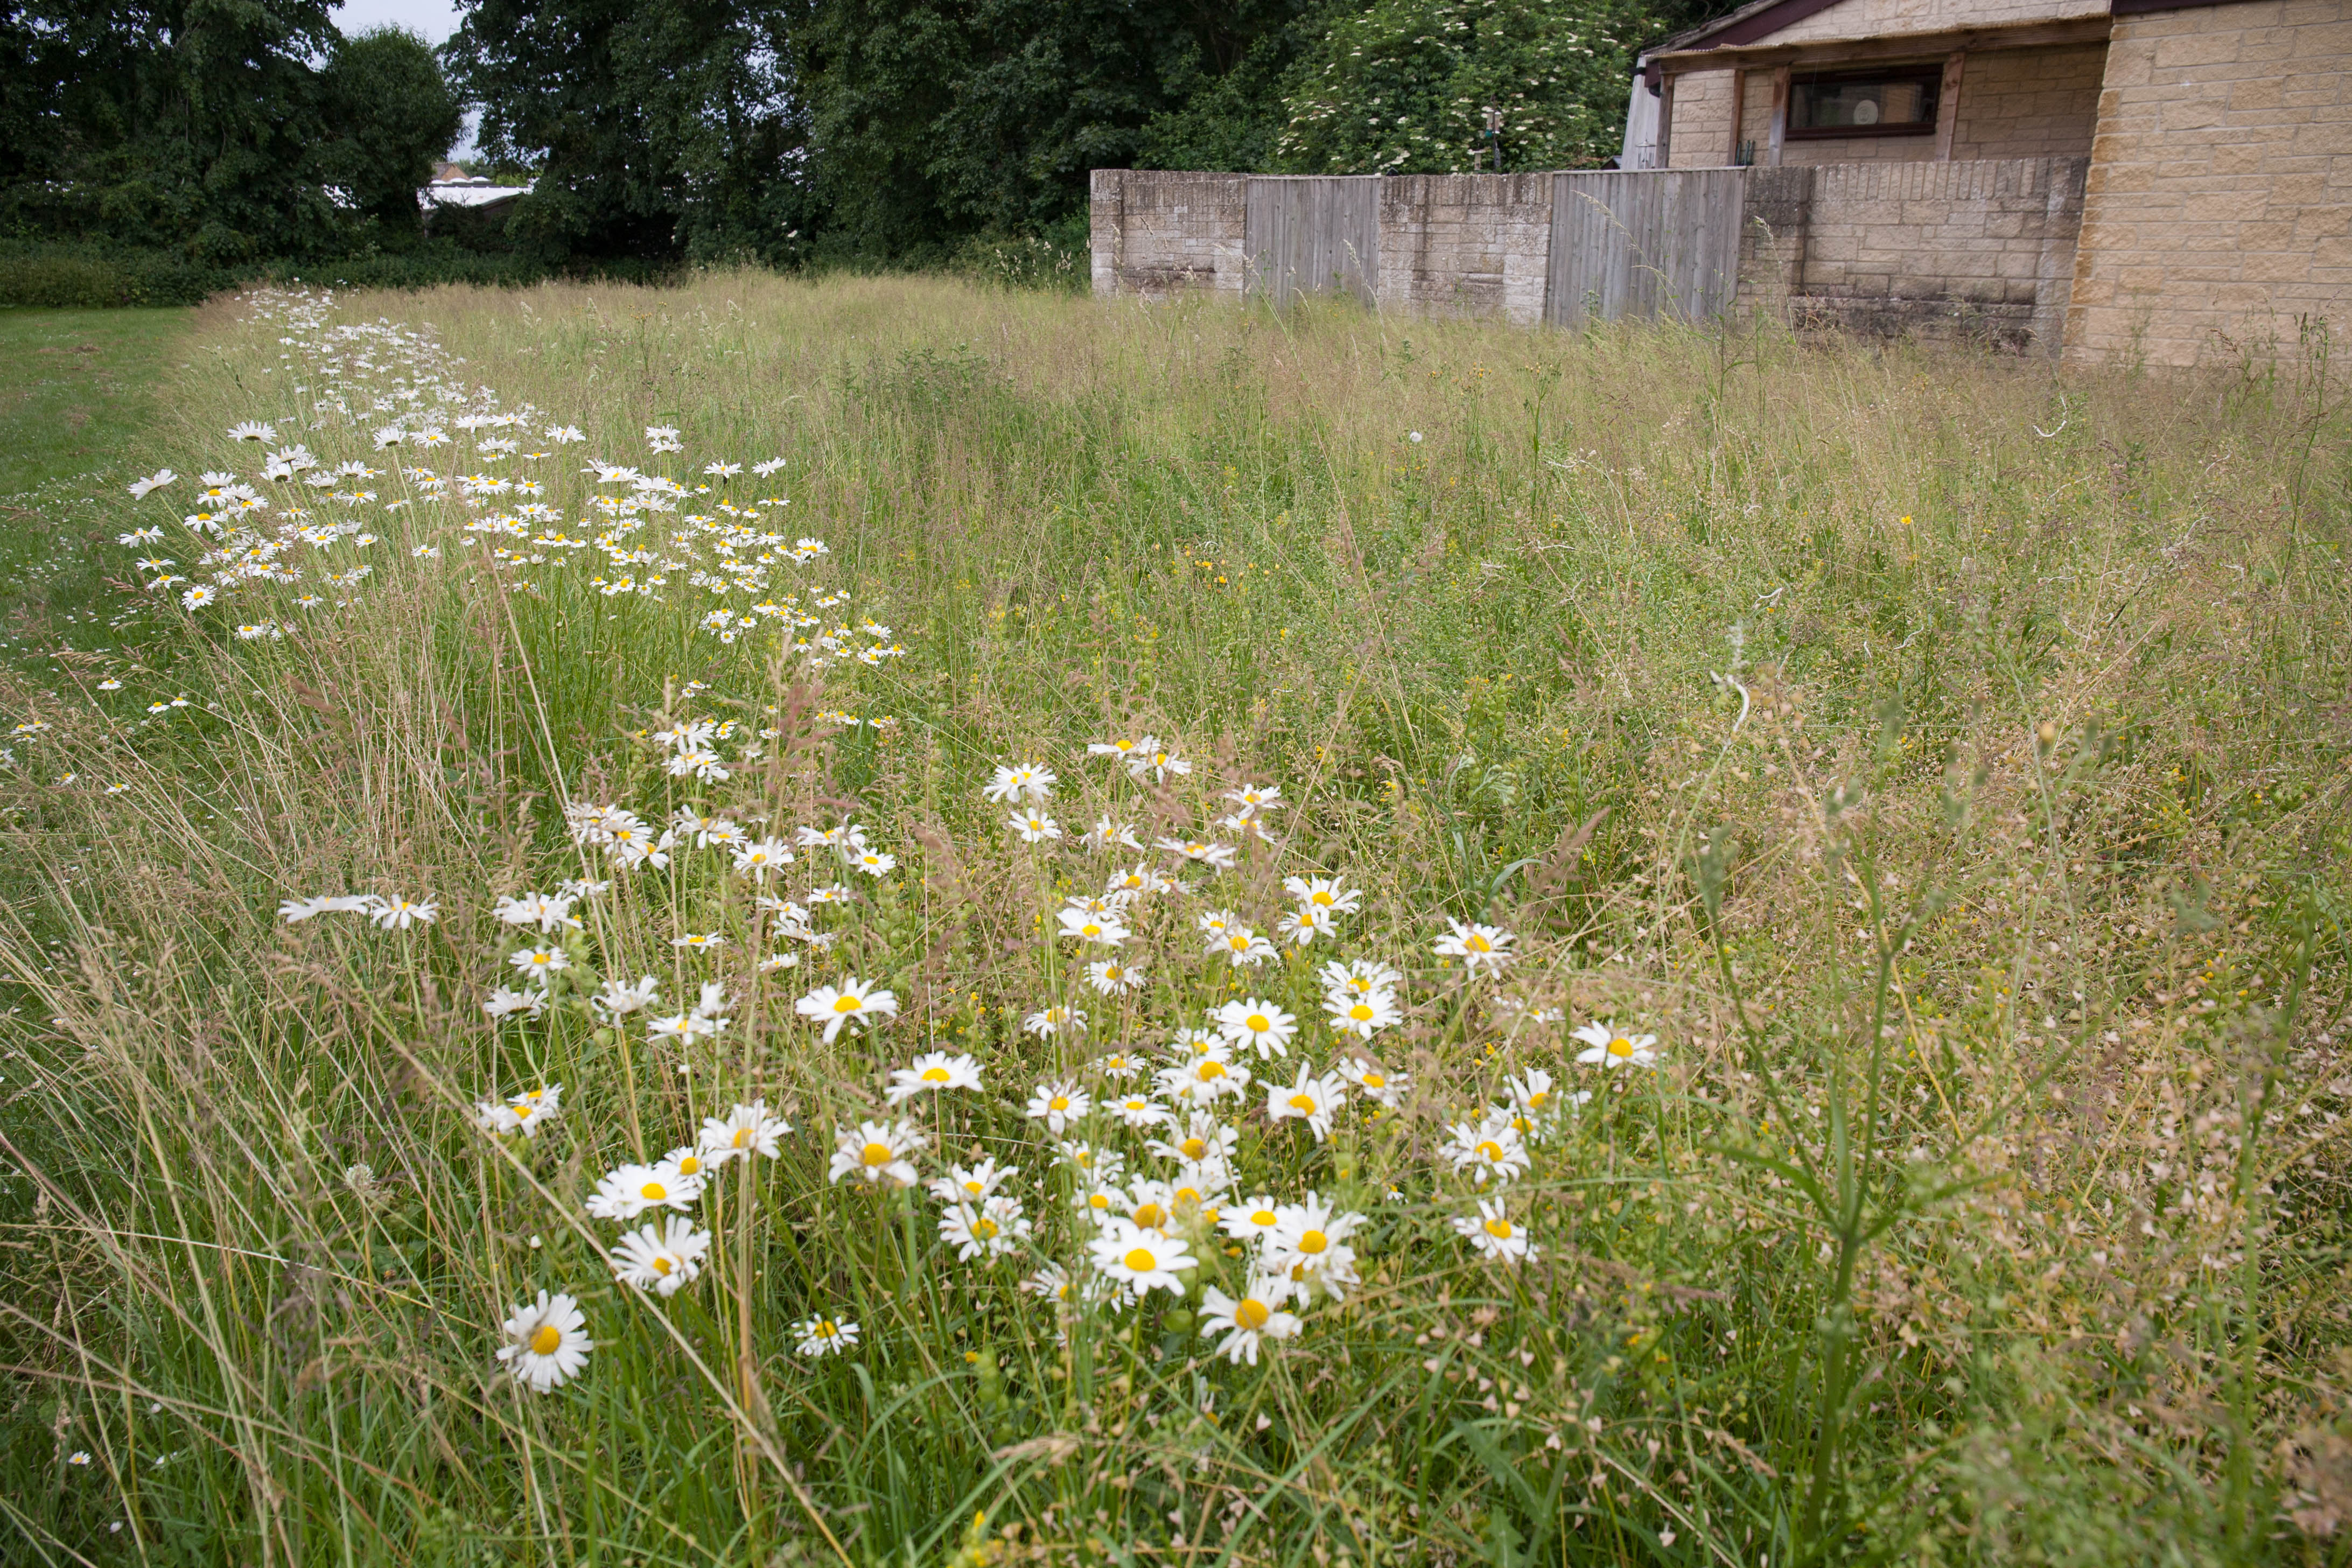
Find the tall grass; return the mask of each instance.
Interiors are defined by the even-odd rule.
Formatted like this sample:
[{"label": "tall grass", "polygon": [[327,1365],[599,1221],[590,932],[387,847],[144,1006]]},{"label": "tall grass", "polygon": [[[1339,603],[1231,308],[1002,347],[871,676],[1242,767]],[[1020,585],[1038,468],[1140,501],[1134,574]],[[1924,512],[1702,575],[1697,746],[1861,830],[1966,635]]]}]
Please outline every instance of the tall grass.
[{"label": "tall grass", "polygon": [[[338,610],[261,584],[193,613],[149,590],[145,639],[45,690],[20,685],[6,816],[1,1331],[11,1372],[0,1514],[23,1561],[354,1563],[1152,1561],[1281,1563],[2344,1562],[2352,1475],[2345,1267],[2347,427],[2323,355],[2164,379],[1790,340],[1769,325],[1556,335],[1356,313],[1097,302],[919,280],[714,278],[673,292],[582,287],[341,300],[334,321],[429,322],[462,382],[589,437],[539,461],[371,446],[386,371],[345,350],[346,395],[277,320],[216,307],[142,461],[191,474],[236,461],[236,420],[376,465],[373,572]],[[1264,928],[1304,870],[1342,871],[1367,894],[1336,951],[1403,967],[1405,1020],[1371,1044],[1414,1088],[1393,1115],[1350,1106],[1328,1142],[1230,1102],[1247,1192],[1318,1190],[1363,1213],[1360,1288],[1249,1366],[1217,1359],[1192,1320],[1221,1250],[1182,1302],[1057,1308],[1016,1282],[1084,1234],[1051,1186],[1032,1192],[1033,1256],[959,1265],[920,1191],[873,1196],[826,1181],[833,1129],[877,1113],[884,1072],[932,1045],[976,1055],[986,1090],[918,1107],[925,1176],[983,1149],[1047,1175],[1027,1088],[1117,1045],[1149,1054],[1241,984],[1307,1019],[1292,1057],[1334,1061],[1307,953],[1231,973],[1199,958],[1192,913],[1223,904]],[[654,596],[600,593],[602,558],[462,530],[511,502],[434,500],[416,469],[537,473],[568,519],[596,491],[577,453],[695,479],[704,460],[790,459],[773,481],[713,480],[713,496],[788,496],[781,531],[831,546],[793,590],[845,592],[907,655],[813,670],[763,622],[730,642],[699,628],[715,598],[677,574]],[[565,834],[560,806],[584,800],[823,826],[852,814],[896,857],[789,971],[755,971],[776,928],[719,856],[615,873]],[[1290,802],[1237,867],[1136,918],[1152,986],[1120,1002],[1080,991],[1051,911],[1108,868],[1073,841],[1103,811],[1155,833],[1200,831],[1223,786],[1271,780]],[[698,1214],[718,1238],[704,1279],[668,1299],[614,1284],[582,1201],[607,1166],[689,1141],[698,1116],[759,1094],[795,1124],[778,1160],[726,1166]],[[618,879],[571,944],[582,974],[730,986],[730,1031],[679,1053],[570,1003],[499,1023],[480,1010],[517,939],[491,899],[584,874]],[[1507,1192],[1541,1251],[1519,1267],[1481,1261],[1449,1228],[1476,1194],[1434,1151],[1529,1068],[1591,1091]],[[580,1378],[540,1397],[492,1360],[503,1318],[542,1288],[579,1296],[597,1347]],[[647,732],[694,717],[777,731],[724,784],[673,778]],[[977,791],[1000,761],[1055,767],[1063,844],[1023,847]],[[845,971],[892,985],[896,1021],[824,1043],[792,998]],[[280,899],[361,889],[439,900],[437,924],[279,923]],[[473,1101],[546,1079],[565,1084],[562,1120],[530,1141],[481,1133]],[[1087,741],[1150,731],[1199,767],[1151,789],[1081,753]],[[1516,962],[1472,983],[1430,951],[1446,916],[1516,931]],[[1659,1037],[1655,1071],[1580,1068],[1568,1028],[1598,1018]],[[790,1325],[811,1313],[859,1320],[856,1351],[802,1358]],[[1050,1000],[1096,1013],[1086,1045],[1019,1027]],[[709,928],[735,938],[718,960],[670,946]],[[685,455],[647,458],[645,426],[677,426]]]}]

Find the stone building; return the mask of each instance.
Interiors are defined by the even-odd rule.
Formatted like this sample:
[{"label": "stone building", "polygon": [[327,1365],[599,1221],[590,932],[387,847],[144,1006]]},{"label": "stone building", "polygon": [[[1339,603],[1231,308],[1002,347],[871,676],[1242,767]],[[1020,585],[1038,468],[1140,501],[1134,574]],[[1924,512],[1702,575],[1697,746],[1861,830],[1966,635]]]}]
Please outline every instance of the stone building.
[{"label": "stone building", "polygon": [[[1806,191],[1812,207],[1793,211],[1789,295],[1849,321],[1879,310],[1887,326],[1933,322],[1957,311],[2009,312],[2070,359],[2181,363],[2295,337],[2321,321],[2341,334],[2352,321],[2352,0],[1760,0],[1668,40],[1643,56],[1621,163],[1624,168],[1812,168],[1785,186]],[[1838,223],[1807,222],[1829,191]]]}]

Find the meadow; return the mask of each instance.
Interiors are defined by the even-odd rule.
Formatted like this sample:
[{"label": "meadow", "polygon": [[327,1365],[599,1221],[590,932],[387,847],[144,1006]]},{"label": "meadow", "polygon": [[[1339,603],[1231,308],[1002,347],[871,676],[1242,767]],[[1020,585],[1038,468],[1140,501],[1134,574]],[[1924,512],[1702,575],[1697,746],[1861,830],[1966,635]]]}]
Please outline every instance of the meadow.
[{"label": "meadow", "polygon": [[24,602],[45,658],[10,668],[0,865],[0,1538],[26,1563],[442,1564],[2347,1563],[2352,1544],[2352,1297],[2346,1277],[2352,429],[2325,340],[2230,350],[2203,372],[2163,375],[1793,337],[1771,321],[1538,333],[1355,310],[1095,300],[945,280],[708,275],[682,288],[248,294],[199,311],[137,429],[52,505],[106,520],[56,536],[89,603]]}]

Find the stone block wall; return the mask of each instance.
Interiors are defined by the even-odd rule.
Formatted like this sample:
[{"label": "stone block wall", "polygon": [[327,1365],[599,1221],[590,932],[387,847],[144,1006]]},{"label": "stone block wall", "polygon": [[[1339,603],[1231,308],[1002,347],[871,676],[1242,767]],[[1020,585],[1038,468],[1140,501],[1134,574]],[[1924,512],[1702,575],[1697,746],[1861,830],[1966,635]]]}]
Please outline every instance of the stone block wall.
[{"label": "stone block wall", "polygon": [[2326,320],[2338,335],[2352,332],[2352,0],[2252,0],[2243,3],[2115,17],[2066,337],[2068,358],[2187,364],[2270,338],[2294,346],[2300,317]]},{"label": "stone block wall", "polygon": [[1816,166],[1802,234],[1803,250],[1790,303],[1801,318],[1825,320],[1874,333],[1981,339],[2022,351],[2053,354],[2059,346],[2072,280],[2086,162],[2082,160],[2035,159]]},{"label": "stone block wall", "polygon": [[1722,167],[1730,163],[1734,74],[1727,69],[1687,73],[1675,79],[1670,124],[1667,129],[1668,167],[1676,169]]},{"label": "stone block wall", "polygon": [[1518,324],[1534,325],[1544,317],[1554,176],[1549,174],[1392,177],[1381,182],[1377,299],[1381,308],[1416,314],[1497,314]]},{"label": "stone block wall", "polygon": [[[1738,306],[1788,310],[1798,320],[1882,334],[1977,338],[2035,354],[2055,353],[2074,273],[2074,237],[2081,218],[2084,160],[2033,159],[1939,163],[1794,165],[1745,171]],[[1555,231],[1553,206],[1561,180],[1544,174],[1391,177],[1379,181],[1375,304],[1401,314],[1491,314],[1530,325],[1546,319]],[[1093,269],[1097,293],[1160,295],[1189,287],[1237,295],[1244,291],[1251,176],[1100,171],[1094,174]],[[1664,174],[1606,176],[1611,179],[1667,179]]]},{"label": "stone block wall", "polygon": [[1245,279],[1245,199],[1248,176],[1234,174],[1098,169],[1090,175],[1090,247],[1095,293],[1129,292],[1160,297],[1191,287],[1239,295]]},{"label": "stone block wall", "polygon": [[1952,154],[1955,160],[2090,156],[2107,48],[2104,43],[2064,47],[1983,51],[1968,55],[1963,64]]}]

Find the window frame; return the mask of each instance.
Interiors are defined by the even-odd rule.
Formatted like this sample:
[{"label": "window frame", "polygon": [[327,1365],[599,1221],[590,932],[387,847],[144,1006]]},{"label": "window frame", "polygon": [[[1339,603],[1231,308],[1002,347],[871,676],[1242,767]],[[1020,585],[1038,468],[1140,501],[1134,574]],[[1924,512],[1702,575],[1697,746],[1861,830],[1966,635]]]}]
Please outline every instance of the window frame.
[{"label": "window frame", "polygon": [[[1816,141],[1931,135],[1937,131],[1942,110],[1944,67],[1936,61],[1907,65],[1895,64],[1867,68],[1828,68],[1792,72],[1790,87],[1789,121],[1782,131],[1786,141]],[[1929,111],[1925,121],[1866,126],[1800,126],[1795,123],[1799,89],[1848,83],[1916,83],[1925,88]]]}]

